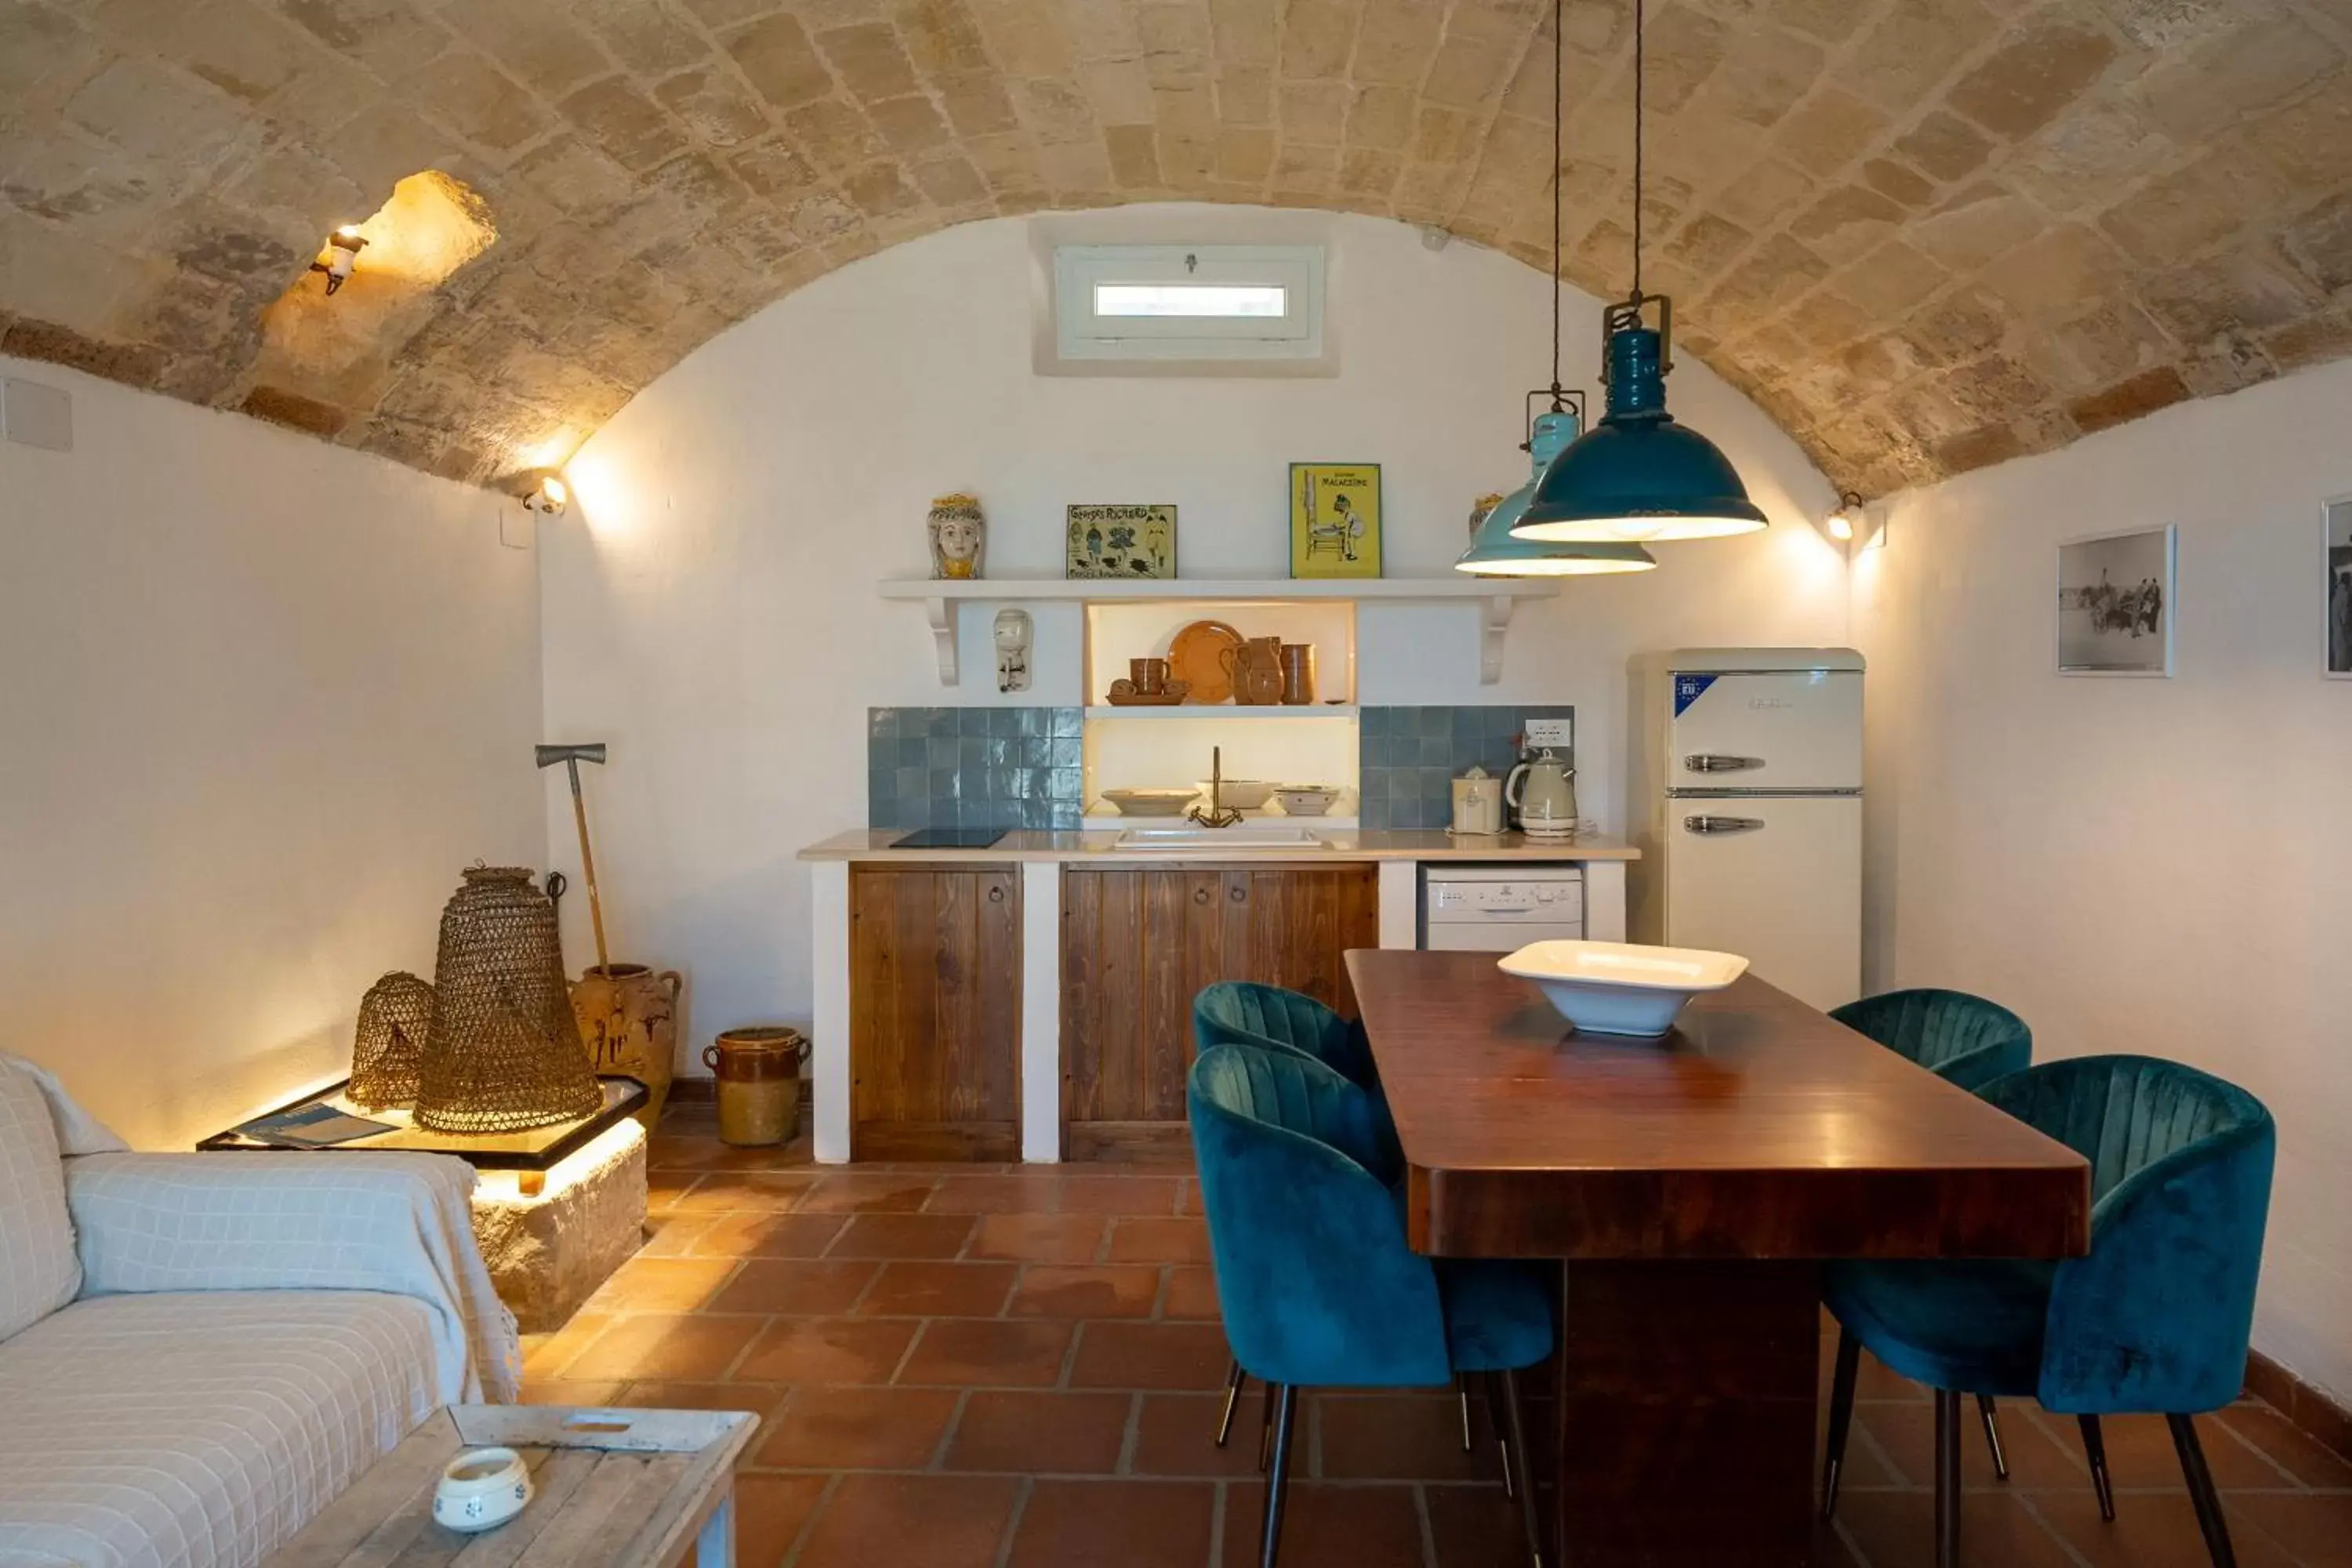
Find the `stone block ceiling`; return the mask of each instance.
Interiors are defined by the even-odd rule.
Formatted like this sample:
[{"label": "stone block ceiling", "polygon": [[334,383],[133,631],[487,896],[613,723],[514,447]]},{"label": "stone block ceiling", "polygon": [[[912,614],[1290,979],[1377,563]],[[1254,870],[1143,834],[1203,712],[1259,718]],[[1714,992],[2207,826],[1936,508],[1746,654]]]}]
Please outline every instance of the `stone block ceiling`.
[{"label": "stone block ceiling", "polygon": [[[1179,198],[1337,208],[1435,226],[1545,266],[1551,165],[1549,0],[0,0],[0,349],[280,422],[456,479],[484,481],[567,449],[700,342],[833,268],[947,225],[993,216]],[[1753,395],[1838,481],[1873,494],[2061,444],[2182,399],[2226,391],[2352,350],[2352,0],[1650,0],[1648,285],[1675,294],[1683,344]],[[1630,0],[1568,3],[1567,279],[1607,297],[1629,282]],[[336,328],[305,270],[330,228],[379,213],[403,178],[428,171],[458,239],[427,243],[446,274],[373,245],[336,305],[368,329]]]}]

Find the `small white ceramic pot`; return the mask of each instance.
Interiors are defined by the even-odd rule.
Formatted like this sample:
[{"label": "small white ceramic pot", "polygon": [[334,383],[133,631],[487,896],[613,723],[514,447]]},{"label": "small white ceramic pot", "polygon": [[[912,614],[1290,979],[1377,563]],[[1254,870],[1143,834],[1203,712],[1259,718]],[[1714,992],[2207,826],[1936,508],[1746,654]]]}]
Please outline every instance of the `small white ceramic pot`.
[{"label": "small white ceramic pot", "polygon": [[434,1521],[449,1530],[470,1533],[494,1529],[520,1514],[534,1492],[527,1466],[513,1448],[495,1447],[467,1450],[449,1461],[436,1487],[433,1506]]}]

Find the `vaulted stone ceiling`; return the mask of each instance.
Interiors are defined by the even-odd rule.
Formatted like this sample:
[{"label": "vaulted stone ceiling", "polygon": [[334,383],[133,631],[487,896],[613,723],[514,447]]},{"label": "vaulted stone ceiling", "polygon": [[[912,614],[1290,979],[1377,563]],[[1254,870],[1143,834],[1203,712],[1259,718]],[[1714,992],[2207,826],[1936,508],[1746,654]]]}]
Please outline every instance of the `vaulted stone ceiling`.
[{"label": "vaulted stone ceiling", "polygon": [[[563,451],[701,341],[834,267],[958,221],[1049,208],[1189,198],[1347,209],[1439,226],[1546,265],[1551,140],[1548,0],[0,0],[0,348],[286,423],[438,473],[481,481]],[[2051,447],[2184,398],[2232,389],[2352,349],[2352,2],[2329,0],[1651,0],[1646,284],[1675,294],[1682,344],[1752,393],[1839,481],[1873,493]],[[1627,286],[1631,0],[1569,0],[1568,279],[1603,296]],[[421,170],[448,178],[401,188],[439,214],[431,243],[402,248],[397,203],[331,310],[306,270],[330,227],[367,217]]]}]

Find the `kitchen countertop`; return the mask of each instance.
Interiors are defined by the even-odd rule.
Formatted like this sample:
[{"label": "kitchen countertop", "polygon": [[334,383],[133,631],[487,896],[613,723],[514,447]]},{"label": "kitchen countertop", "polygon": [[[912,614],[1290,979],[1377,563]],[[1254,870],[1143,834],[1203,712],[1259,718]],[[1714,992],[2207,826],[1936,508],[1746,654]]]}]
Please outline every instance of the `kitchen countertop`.
[{"label": "kitchen countertop", "polygon": [[[1537,842],[1515,832],[1493,837],[1455,837],[1444,831],[1335,830],[1320,834],[1321,847],[1254,844],[1240,836],[1229,843],[1177,850],[1117,850],[1118,830],[1065,831],[1013,830],[986,849],[898,849],[890,845],[910,830],[897,828],[845,832],[803,847],[797,858],[803,861],[908,861],[912,862],[1099,861],[1139,866],[1209,862],[1367,860],[1576,862],[1634,860],[1642,852],[1616,838],[1589,834],[1570,840]],[[1139,819],[1139,827],[1178,826],[1172,819]]]}]

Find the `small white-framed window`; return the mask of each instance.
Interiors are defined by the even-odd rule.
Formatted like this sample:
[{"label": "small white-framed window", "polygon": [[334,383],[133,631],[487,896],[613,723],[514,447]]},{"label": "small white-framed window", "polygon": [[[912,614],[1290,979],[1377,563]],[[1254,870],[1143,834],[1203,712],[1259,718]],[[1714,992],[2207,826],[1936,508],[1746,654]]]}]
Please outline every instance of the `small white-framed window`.
[{"label": "small white-framed window", "polygon": [[1324,251],[1320,246],[1062,246],[1054,250],[1055,348],[1064,360],[1225,361],[1229,360],[1317,360],[1323,355]]}]

